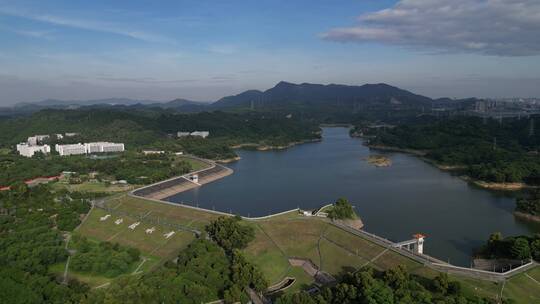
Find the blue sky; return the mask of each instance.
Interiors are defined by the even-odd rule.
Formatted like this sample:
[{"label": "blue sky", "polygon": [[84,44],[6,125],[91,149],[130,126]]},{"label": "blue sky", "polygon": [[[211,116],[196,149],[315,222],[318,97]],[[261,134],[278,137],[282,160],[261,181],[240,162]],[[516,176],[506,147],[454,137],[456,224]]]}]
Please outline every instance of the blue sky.
[{"label": "blue sky", "polygon": [[184,1],[180,0],[146,1],[135,0],[127,1],[4,1],[0,0],[0,105],[54,98],[65,99],[89,99],[115,97],[160,100],[169,100],[180,97],[207,101],[248,89],[267,89],[279,81],[356,84],[384,82],[433,97],[463,97],[540,96],[540,5],[534,0],[411,0],[393,1],[377,0],[305,1],[257,0]]}]

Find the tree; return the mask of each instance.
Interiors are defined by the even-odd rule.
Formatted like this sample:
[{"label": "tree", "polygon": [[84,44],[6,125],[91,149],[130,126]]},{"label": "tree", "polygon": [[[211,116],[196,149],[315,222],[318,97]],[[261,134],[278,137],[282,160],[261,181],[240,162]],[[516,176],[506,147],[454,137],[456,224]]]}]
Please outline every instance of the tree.
[{"label": "tree", "polygon": [[332,219],[352,219],[355,217],[355,213],[353,208],[351,204],[349,203],[347,199],[343,198],[339,198],[335,203],[332,208],[328,211],[328,217]]},{"label": "tree", "polygon": [[434,290],[440,293],[445,294],[448,292],[449,284],[449,279],[447,274],[445,273],[441,273],[436,277],[434,278],[433,283]]},{"label": "tree", "polygon": [[384,281],[390,286],[394,289],[399,289],[406,288],[409,282],[409,275],[404,266],[400,265],[396,268],[393,268],[386,271],[385,270],[384,277]]},{"label": "tree", "polygon": [[235,249],[242,249],[246,247],[248,243],[255,238],[255,232],[251,226],[243,225],[241,223],[241,218],[237,216],[233,217],[220,217],[206,226],[206,230],[211,238],[220,246],[228,252],[231,252]]},{"label": "tree", "polygon": [[527,259],[531,257],[531,249],[529,245],[529,242],[524,238],[519,238],[515,239],[510,250],[512,257],[518,259],[522,260]]},{"label": "tree", "polygon": [[531,243],[531,254],[534,259],[538,261],[540,261],[540,238]]}]

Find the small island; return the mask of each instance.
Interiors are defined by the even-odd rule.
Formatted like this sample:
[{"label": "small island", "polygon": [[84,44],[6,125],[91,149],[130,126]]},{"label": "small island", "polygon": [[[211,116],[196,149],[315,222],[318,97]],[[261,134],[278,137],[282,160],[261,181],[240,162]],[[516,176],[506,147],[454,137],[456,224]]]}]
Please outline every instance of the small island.
[{"label": "small island", "polygon": [[392,161],[388,157],[381,155],[371,155],[366,158],[366,160],[367,162],[377,167],[388,167],[392,165]]}]

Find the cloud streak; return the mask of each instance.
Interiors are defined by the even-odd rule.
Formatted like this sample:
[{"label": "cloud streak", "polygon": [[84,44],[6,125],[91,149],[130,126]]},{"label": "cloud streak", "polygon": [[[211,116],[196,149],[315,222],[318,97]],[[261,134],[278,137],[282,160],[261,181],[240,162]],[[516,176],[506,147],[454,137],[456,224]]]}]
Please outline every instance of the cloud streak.
[{"label": "cloud streak", "polygon": [[37,14],[22,10],[6,7],[0,7],[0,14],[12,16],[59,26],[101,32],[118,35],[147,42],[171,43],[175,42],[172,39],[156,34],[143,31],[128,29],[116,24],[99,21],[65,17],[47,14]]},{"label": "cloud streak", "polygon": [[349,27],[335,28],[322,34],[323,39],[341,42],[347,42],[368,43],[372,42],[400,46],[422,50],[457,53],[473,53],[485,55],[508,56],[523,56],[540,55],[540,1],[536,0],[400,0],[396,5],[390,8],[360,16],[356,25]]}]

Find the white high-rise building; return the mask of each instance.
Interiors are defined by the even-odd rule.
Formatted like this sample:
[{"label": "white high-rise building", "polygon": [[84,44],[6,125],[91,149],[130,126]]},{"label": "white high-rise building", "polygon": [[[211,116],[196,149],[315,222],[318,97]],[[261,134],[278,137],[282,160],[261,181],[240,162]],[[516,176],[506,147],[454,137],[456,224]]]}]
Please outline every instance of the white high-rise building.
[{"label": "white high-rise building", "polygon": [[16,148],[20,155],[27,157],[33,157],[35,153],[40,152],[44,153],[45,154],[50,153],[51,150],[49,145],[30,145],[27,143],[21,143],[16,146]]},{"label": "white high-rise building", "polygon": [[72,144],[62,145],[56,144],[55,149],[61,156],[76,155],[86,154],[86,149],[85,145],[78,143],[80,144]]},{"label": "white high-rise building", "polygon": [[117,152],[123,152],[125,149],[124,144],[122,143],[98,142],[95,142],[91,143],[86,143],[84,144],[86,151],[87,154],[96,153]]}]

